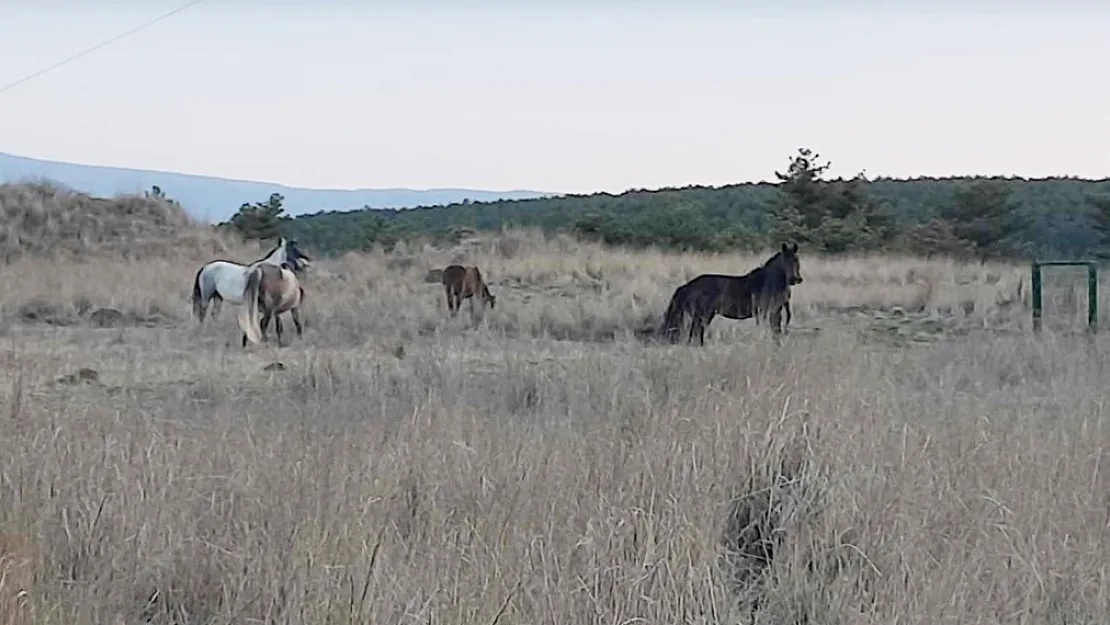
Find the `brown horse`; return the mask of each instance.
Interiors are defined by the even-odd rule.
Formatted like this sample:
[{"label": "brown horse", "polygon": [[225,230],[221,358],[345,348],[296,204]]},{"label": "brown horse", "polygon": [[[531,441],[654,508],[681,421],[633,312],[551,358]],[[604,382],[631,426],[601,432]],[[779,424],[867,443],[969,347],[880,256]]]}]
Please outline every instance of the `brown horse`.
[{"label": "brown horse", "polygon": [[684,319],[690,318],[688,342],[692,342],[696,335],[703,346],[705,329],[716,315],[733,319],[762,318],[770,321],[772,333],[777,336],[785,331],[792,317],[789,303],[791,287],[802,282],[797,243],[790,247],[783,242],[781,250],[761,266],[742,276],[715,274],[702,274],[675,289],[659,332],[673,341],[677,341]]},{"label": "brown horse", "polygon": [[[242,340],[243,348],[248,342],[256,344],[265,339],[265,332],[268,327],[270,319],[274,319],[279,348],[282,344],[283,328],[280,316],[282,312],[290,312],[299,338],[303,335],[303,327],[300,312],[300,308],[304,300],[304,290],[287,262],[280,265],[259,264],[248,273],[244,297],[238,318],[238,324],[243,333]],[[261,321],[259,315],[261,309],[262,315]]]},{"label": "brown horse", "polygon": [[471,314],[475,313],[475,303],[476,295],[489,305],[490,309],[494,309],[496,298],[490,292],[482,277],[481,273],[477,267],[453,264],[446,267],[443,271],[441,279],[445,290],[448,308],[452,316],[456,316],[462,300],[470,298]]}]

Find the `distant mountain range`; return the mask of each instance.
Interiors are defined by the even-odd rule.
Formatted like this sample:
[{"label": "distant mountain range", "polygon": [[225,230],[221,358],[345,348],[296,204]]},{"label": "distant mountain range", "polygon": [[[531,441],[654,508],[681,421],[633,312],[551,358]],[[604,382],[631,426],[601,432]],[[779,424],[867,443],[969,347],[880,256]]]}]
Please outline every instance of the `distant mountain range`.
[{"label": "distant mountain range", "polygon": [[34,180],[48,180],[77,191],[100,197],[110,197],[122,193],[143,193],[156,185],[168,196],[180,202],[187,212],[195,218],[212,223],[229,219],[243,203],[263,202],[273,193],[283,194],[286,213],[290,215],[310,214],[323,210],[353,210],[369,206],[373,208],[404,208],[450,204],[468,199],[474,201],[491,201],[499,199],[522,199],[558,195],[527,190],[497,191],[446,188],[421,190],[400,188],[378,189],[315,189],[291,187],[273,183],[225,179],[205,176],[78,164],[29,158],[0,152],[0,182],[20,182]]}]

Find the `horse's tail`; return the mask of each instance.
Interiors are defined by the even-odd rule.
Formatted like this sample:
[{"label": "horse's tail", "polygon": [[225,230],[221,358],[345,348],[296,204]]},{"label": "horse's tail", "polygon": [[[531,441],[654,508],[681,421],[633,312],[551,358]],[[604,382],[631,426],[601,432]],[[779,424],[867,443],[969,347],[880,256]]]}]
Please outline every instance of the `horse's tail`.
[{"label": "horse's tail", "polygon": [[201,319],[204,311],[203,295],[201,283],[201,276],[206,266],[202,266],[197,272],[194,281],[191,299],[193,313],[196,318]]},{"label": "horse's tail", "polygon": [[248,273],[244,294],[238,317],[238,325],[248,341],[254,344],[261,343],[261,333],[258,300],[262,273],[262,266],[257,266]]},{"label": "horse's tail", "polygon": [[673,341],[678,337],[681,327],[683,314],[685,310],[685,299],[686,284],[677,288],[674,293],[664,314],[663,322],[660,328],[660,333]]}]

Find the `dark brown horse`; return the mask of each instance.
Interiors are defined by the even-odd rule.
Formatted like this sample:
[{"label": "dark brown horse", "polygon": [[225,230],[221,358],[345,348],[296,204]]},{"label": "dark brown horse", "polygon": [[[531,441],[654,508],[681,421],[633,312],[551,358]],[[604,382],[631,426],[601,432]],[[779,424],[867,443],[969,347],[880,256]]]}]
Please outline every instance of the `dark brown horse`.
[{"label": "dark brown horse", "polygon": [[789,303],[791,287],[802,282],[797,243],[790,247],[783,242],[781,250],[761,266],[742,276],[715,274],[702,274],[675,289],[659,332],[676,343],[685,320],[690,319],[688,342],[693,342],[695,333],[703,346],[705,330],[716,314],[731,319],[770,319],[772,331],[776,336],[784,332],[792,317]]},{"label": "dark brown horse", "polygon": [[300,312],[300,308],[304,300],[304,290],[288,263],[283,263],[279,266],[267,264],[256,265],[248,274],[243,300],[238,319],[239,326],[243,333],[242,344],[245,348],[248,342],[256,344],[265,339],[265,332],[272,318],[274,321],[279,346],[282,345],[283,328],[280,316],[283,312],[290,312],[299,338],[304,333]]},{"label": "dark brown horse", "polygon": [[443,271],[441,280],[445,290],[448,308],[452,316],[456,316],[463,299],[470,299],[471,312],[472,316],[475,311],[475,299],[481,298],[493,310],[496,299],[490,292],[482,277],[481,273],[477,267],[453,264],[446,267]]}]

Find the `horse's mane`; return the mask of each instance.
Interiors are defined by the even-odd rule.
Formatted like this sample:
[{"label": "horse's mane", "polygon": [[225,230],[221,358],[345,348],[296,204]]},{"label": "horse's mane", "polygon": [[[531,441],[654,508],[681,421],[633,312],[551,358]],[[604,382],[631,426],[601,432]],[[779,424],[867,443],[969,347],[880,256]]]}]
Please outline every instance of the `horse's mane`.
[{"label": "horse's mane", "polygon": [[249,265],[254,265],[259,263],[268,258],[281,247],[281,244],[277,245],[264,255],[264,256],[253,262]]},{"label": "horse's mane", "polygon": [[782,251],[777,252],[761,265],[754,268],[740,277],[746,278],[753,278],[764,274],[773,264],[777,260],[782,256]]},{"label": "horse's mane", "polygon": [[752,282],[755,288],[763,288],[762,285],[766,284],[768,280],[785,280],[785,270],[780,266],[774,264],[783,256],[782,252],[778,251],[762,264],[739,277]]},{"label": "horse's mane", "polygon": [[763,263],[762,267],[768,267],[771,265],[783,255],[781,250],[778,251],[767,260]]}]

